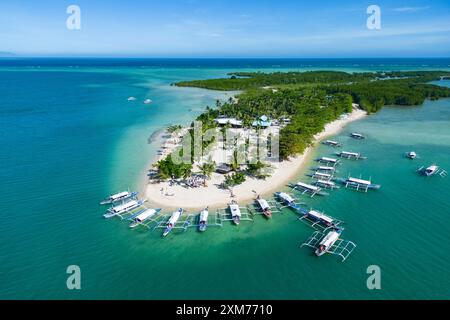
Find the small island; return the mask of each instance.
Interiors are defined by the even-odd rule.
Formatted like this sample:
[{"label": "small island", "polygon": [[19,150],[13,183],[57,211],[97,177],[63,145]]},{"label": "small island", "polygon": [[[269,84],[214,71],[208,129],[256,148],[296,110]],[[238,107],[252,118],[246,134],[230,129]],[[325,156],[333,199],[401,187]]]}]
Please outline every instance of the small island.
[{"label": "small island", "polygon": [[[232,199],[238,201],[248,201],[258,195],[268,194],[287,184],[300,170],[308,159],[309,151],[318,142],[328,136],[337,134],[345,125],[377,111],[386,105],[408,106],[421,104],[427,99],[437,99],[450,96],[450,89],[431,84],[429,82],[449,77],[450,72],[428,71],[360,73],[350,73],[330,71],[313,71],[309,72],[290,72],[260,73],[240,72],[229,74],[228,78],[180,82],[173,85],[227,91],[240,91],[241,93],[225,102],[217,101],[215,107],[208,107],[188,128],[174,125],[167,128],[168,138],[159,154],[159,158],[149,173],[150,180],[145,194],[150,202],[165,208],[183,207],[189,209],[224,206]],[[268,146],[269,157],[261,157],[260,145]],[[273,157],[270,145],[277,145],[277,157]],[[249,132],[257,133],[257,142],[253,141]],[[226,138],[226,134],[232,133],[232,139]]]}]

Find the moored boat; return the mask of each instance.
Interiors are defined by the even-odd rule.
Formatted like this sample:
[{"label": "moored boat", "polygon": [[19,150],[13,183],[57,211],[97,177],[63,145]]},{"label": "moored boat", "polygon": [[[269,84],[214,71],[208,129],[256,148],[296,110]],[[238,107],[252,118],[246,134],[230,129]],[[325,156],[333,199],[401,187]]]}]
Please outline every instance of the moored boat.
[{"label": "moored boat", "polygon": [[127,202],[117,206],[113,206],[109,209],[108,210],[106,214],[104,214],[104,218],[108,219],[128,212],[141,206],[144,202],[141,200],[131,200]]},{"label": "moored boat", "polygon": [[266,200],[259,197],[256,200],[261,210],[265,216],[265,217],[270,218],[272,217],[272,212],[269,204]]},{"label": "moored boat", "polygon": [[406,153],[406,157],[412,160],[416,159],[418,156],[416,152],[412,151]]},{"label": "moored boat", "polygon": [[351,137],[355,139],[359,139],[361,140],[366,138],[365,136],[360,133],[354,132],[350,134]]},{"label": "moored boat", "polygon": [[326,163],[334,165],[338,164],[339,160],[334,158],[326,157],[322,157],[315,160],[321,163]]},{"label": "moored boat", "polygon": [[134,228],[140,225],[146,221],[150,219],[155,216],[155,215],[161,211],[161,209],[146,209],[146,210],[138,215],[132,219],[132,222],[129,227],[132,228]]},{"label": "moored boat", "polygon": [[165,237],[170,233],[181,216],[183,212],[183,209],[181,208],[174,212],[173,212],[167,223],[167,225],[163,233],[163,237]]},{"label": "moored boat", "polygon": [[327,227],[331,227],[335,226],[335,222],[334,219],[328,216],[321,212],[315,210],[312,210],[304,212],[304,216],[309,219],[319,223]]},{"label": "moored boat", "polygon": [[338,240],[341,233],[341,229],[335,229],[331,231],[320,241],[320,242],[315,252],[316,256],[321,256],[331,249],[331,248],[337,240]]},{"label": "moored boat", "polygon": [[200,212],[199,221],[199,231],[203,232],[206,231],[208,223],[208,218],[209,214],[208,207],[206,208]]},{"label": "moored boat", "polygon": [[342,144],[338,142],[333,140],[328,140],[321,142],[325,145],[326,145],[334,147],[340,147],[341,145]]},{"label": "moored boat", "polygon": [[361,155],[361,153],[345,151],[341,151],[341,152],[336,153],[336,155],[342,158],[357,160],[363,159],[367,159],[367,158]]},{"label": "moored boat", "polygon": [[240,223],[241,213],[240,209],[238,205],[235,201],[231,201],[233,202],[230,205],[229,203],[229,207],[231,214],[233,222],[235,225],[239,225]]},{"label": "moored boat", "polygon": [[100,203],[101,205],[110,204],[114,203],[115,202],[126,200],[126,199],[136,197],[138,193],[137,192],[133,192],[125,191],[110,196],[101,202]]},{"label": "moored boat", "polygon": [[347,178],[339,178],[335,180],[342,183],[347,187],[351,187],[355,189],[365,191],[367,192],[368,189],[372,189],[376,190],[381,188],[381,185],[377,184],[373,184],[371,180],[365,180],[358,178],[349,177]]}]

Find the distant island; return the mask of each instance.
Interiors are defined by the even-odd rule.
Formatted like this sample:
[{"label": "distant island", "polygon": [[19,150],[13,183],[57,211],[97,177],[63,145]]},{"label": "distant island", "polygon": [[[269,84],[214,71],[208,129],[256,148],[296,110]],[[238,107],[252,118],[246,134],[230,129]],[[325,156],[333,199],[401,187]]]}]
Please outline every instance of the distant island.
[{"label": "distant island", "polygon": [[[313,71],[309,72],[277,72],[273,73],[251,72],[238,72],[229,74],[229,78],[177,82],[173,85],[184,87],[194,87],[214,90],[231,91],[240,91],[241,93],[225,102],[217,101],[214,107],[209,106],[196,120],[202,122],[202,133],[211,129],[223,131],[230,128],[240,136],[250,129],[258,130],[267,141],[278,140],[280,162],[260,161],[242,164],[237,159],[236,151],[238,146],[220,142],[214,139],[204,139],[201,146],[203,157],[197,157],[192,154],[188,163],[177,163],[171,158],[183,156],[181,146],[185,143],[193,143],[194,123],[189,127],[173,126],[167,129],[170,137],[161,151],[159,161],[155,163],[147,193],[148,199],[163,206],[200,207],[204,205],[222,205],[226,203],[229,195],[234,197],[233,190],[237,190],[242,197],[237,196],[237,200],[249,200],[253,193],[267,193],[284,184],[296,173],[305,161],[308,149],[315,143],[328,136],[338,133],[347,123],[359,119],[365,115],[376,112],[386,105],[412,106],[421,104],[427,99],[436,99],[450,97],[450,88],[429,84],[435,80],[450,77],[450,72],[428,71],[353,73],[330,71]],[[224,149],[228,154],[228,161],[218,163],[219,155],[223,156]],[[201,203],[201,195],[207,193],[209,202]],[[243,148],[248,149],[248,140]]]}]

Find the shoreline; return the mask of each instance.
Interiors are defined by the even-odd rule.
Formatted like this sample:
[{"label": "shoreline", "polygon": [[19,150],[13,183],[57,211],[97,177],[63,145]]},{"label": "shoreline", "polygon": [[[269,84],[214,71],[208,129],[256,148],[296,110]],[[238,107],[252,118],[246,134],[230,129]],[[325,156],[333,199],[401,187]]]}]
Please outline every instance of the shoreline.
[{"label": "shoreline", "polygon": [[187,210],[198,211],[208,206],[211,210],[226,207],[232,199],[243,205],[254,199],[257,194],[264,196],[268,195],[283,188],[303,171],[311,158],[316,145],[326,138],[337,134],[343,130],[346,125],[353,122],[361,119],[367,116],[366,112],[358,108],[354,108],[347,118],[336,120],[327,124],[322,132],[315,135],[313,143],[302,154],[285,161],[272,164],[274,168],[273,174],[265,180],[259,180],[248,176],[245,182],[231,189],[235,197],[232,198],[229,190],[219,189],[216,185],[220,183],[223,179],[223,175],[215,173],[212,175],[211,179],[207,181],[207,187],[193,188],[188,189],[178,185],[170,187],[168,182],[156,183],[147,183],[144,194],[146,199],[151,205],[162,209],[173,210],[182,207]]}]

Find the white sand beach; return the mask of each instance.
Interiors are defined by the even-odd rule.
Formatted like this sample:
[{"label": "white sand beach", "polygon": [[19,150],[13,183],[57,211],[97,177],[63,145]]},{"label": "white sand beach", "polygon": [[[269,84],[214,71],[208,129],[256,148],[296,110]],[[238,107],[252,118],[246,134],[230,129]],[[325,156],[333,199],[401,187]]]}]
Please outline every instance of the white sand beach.
[{"label": "white sand beach", "polygon": [[[264,180],[260,180],[248,177],[244,183],[232,188],[234,197],[232,198],[230,190],[217,188],[224,180],[223,174],[213,173],[211,179],[207,181],[207,187],[192,188],[188,188],[178,185],[169,186],[169,182],[157,183],[151,183],[147,185],[146,190],[147,199],[151,205],[167,209],[171,209],[182,207],[188,210],[198,210],[208,206],[211,208],[225,207],[232,199],[238,202],[243,204],[252,200],[257,195],[268,195],[282,188],[296,177],[305,166],[311,155],[311,151],[314,145],[305,150],[303,154],[291,159],[288,161],[273,163],[273,174]],[[319,142],[327,137],[337,134],[348,124],[367,116],[366,112],[355,107],[353,111],[346,117],[327,124],[324,131],[315,136],[315,143]]]}]

